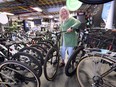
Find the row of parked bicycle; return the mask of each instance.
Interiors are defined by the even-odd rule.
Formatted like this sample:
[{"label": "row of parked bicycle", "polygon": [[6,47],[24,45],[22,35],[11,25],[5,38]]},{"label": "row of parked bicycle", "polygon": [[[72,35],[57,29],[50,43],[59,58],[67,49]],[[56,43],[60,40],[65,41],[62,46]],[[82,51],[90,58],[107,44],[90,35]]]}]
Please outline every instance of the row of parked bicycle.
[{"label": "row of parked bicycle", "polygon": [[[49,81],[53,81],[57,75],[58,70],[59,66],[60,56],[60,40],[61,34],[65,32],[66,31],[59,31],[57,32],[47,32],[48,35],[48,33],[52,36],[46,38],[48,39],[42,38],[46,35],[45,34],[32,38],[29,40],[30,39],[24,36],[26,35],[22,35],[16,34],[15,36],[15,40],[11,42],[11,38],[8,42],[8,38],[7,36],[7,40],[2,38],[1,40],[0,38],[0,63],[1,61],[0,68],[0,79],[1,77],[0,85],[4,87],[4,86],[13,87],[26,87],[24,86],[33,87],[40,87],[41,85],[40,77],[41,77],[43,71],[45,78]],[[104,40],[98,37],[105,36],[104,34],[110,31],[102,30],[96,30],[101,32],[96,35],[92,36],[91,30],[88,31],[82,30],[79,31],[80,37],[79,36],[80,41],[78,42],[78,46],[74,48],[74,52],[73,53],[67,62],[66,66],[65,67],[65,74],[68,76],[73,76],[76,72],[77,74],[77,78],[79,83],[81,87],[109,87],[116,87],[116,84],[114,83],[115,79],[110,78],[115,75],[116,75],[115,70],[116,69],[115,52],[109,51],[109,45],[111,48],[111,44],[108,44],[109,43],[114,42],[114,37],[113,39],[104,37]],[[112,48],[116,45],[112,44]],[[18,41],[15,41],[17,37]],[[106,44],[107,41],[109,41],[107,44]]]},{"label": "row of parked bicycle", "polygon": [[[0,43],[0,62],[1,62],[0,66],[1,74],[0,72],[1,80],[0,84],[1,86],[16,87],[26,87],[24,86],[33,87],[40,87],[41,82],[40,79],[40,78],[42,74],[42,66],[46,66],[46,68],[44,68],[44,71],[46,74],[47,75],[48,72],[46,71],[48,67],[47,64],[49,62],[47,56],[46,58],[47,54],[49,58],[50,53],[49,55],[48,53],[49,49],[54,48],[53,45],[55,46],[56,42],[57,42],[57,38],[60,37],[60,33],[52,33],[54,37],[50,40],[45,40],[45,35],[39,34],[42,36],[34,37],[30,37],[32,38],[25,36],[27,35],[22,35],[18,33],[16,35],[16,32],[12,32],[14,33],[1,34]],[[58,62],[54,60],[54,64],[58,64],[59,62]],[[46,75],[46,78],[50,78],[48,77]],[[52,64],[52,60],[50,60],[51,62]],[[57,54],[56,56],[58,56]],[[59,59],[57,60],[59,61]],[[46,60],[46,64],[45,63]]]}]

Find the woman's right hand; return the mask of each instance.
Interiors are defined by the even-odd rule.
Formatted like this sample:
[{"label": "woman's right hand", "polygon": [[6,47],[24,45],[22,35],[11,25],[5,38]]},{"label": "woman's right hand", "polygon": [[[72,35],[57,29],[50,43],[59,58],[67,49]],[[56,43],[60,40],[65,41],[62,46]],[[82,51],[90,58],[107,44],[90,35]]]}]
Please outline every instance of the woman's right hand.
[{"label": "woman's right hand", "polygon": [[70,28],[66,30],[68,31],[66,32],[72,32],[74,30]]}]

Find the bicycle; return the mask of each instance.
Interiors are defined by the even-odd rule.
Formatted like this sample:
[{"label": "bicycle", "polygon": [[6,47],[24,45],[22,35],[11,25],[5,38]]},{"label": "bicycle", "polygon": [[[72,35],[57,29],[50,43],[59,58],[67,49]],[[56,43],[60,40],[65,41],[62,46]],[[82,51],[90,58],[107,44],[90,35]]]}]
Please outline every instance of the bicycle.
[{"label": "bicycle", "polygon": [[[84,57],[80,58],[80,59],[77,65],[76,70],[77,78],[79,83],[81,87],[116,87],[116,84],[114,84],[115,79],[110,78],[108,77],[113,77],[112,74],[113,72],[113,75],[116,75],[116,62],[115,58],[116,59],[115,55],[116,53],[111,51],[113,50],[112,49],[108,49],[107,51],[107,49],[95,48],[87,48],[89,49],[84,48],[83,50],[85,50],[85,52],[86,52]],[[105,44],[107,48],[108,46],[109,48],[109,45],[112,47],[114,47],[115,44],[113,42],[114,42],[114,37],[113,35],[112,39],[107,38],[99,43],[103,42],[106,43],[108,43],[105,41],[109,41],[112,42],[111,44]],[[105,47],[103,43],[101,44],[102,48],[103,46]],[[94,53],[92,52],[95,51]],[[112,56],[113,55],[115,56]]]},{"label": "bicycle", "polygon": [[[102,49],[98,49],[98,51],[96,52],[91,52],[89,48],[89,53],[86,54],[86,56],[82,57],[77,66],[77,70],[76,75],[77,73],[77,79],[79,83],[80,87],[116,87],[116,82],[115,84],[116,80],[115,78],[116,74],[116,61],[115,59],[116,57],[114,56],[109,55],[109,50],[104,50],[107,51],[102,53]],[[91,4],[91,3],[94,4],[99,3],[97,4],[108,2],[113,0],[104,0],[106,1],[101,0],[101,3],[100,0],[92,1],[94,0],[87,0],[85,1],[81,0],[79,1],[85,2]],[[89,2],[90,1],[92,2]]]},{"label": "bicycle", "polygon": [[81,30],[78,32],[80,34],[78,35],[82,37],[78,38],[79,39],[78,46],[74,48],[74,50],[72,54],[68,60],[66,65],[65,68],[65,72],[66,76],[70,76],[69,77],[74,75],[76,72],[76,67],[81,57],[85,55],[85,51],[84,51],[86,39],[87,35],[86,37],[87,34],[85,32],[87,31]]},{"label": "bicycle", "polygon": [[58,69],[59,65],[60,55],[60,51],[59,53],[60,49],[60,41],[61,33],[65,32],[67,31],[63,31],[59,32],[53,33],[56,37],[55,43],[54,44],[52,48],[50,48],[45,58],[44,65],[44,72],[45,78],[49,81],[51,81],[55,79]]},{"label": "bicycle", "polygon": [[116,87],[115,81],[116,81],[115,77],[116,75],[116,60],[112,58],[115,58],[107,55],[106,56],[106,52],[105,54],[98,53],[94,52],[96,53],[91,53],[87,56],[83,57],[79,62],[77,66],[77,73],[76,71],[78,81],[81,87]]}]

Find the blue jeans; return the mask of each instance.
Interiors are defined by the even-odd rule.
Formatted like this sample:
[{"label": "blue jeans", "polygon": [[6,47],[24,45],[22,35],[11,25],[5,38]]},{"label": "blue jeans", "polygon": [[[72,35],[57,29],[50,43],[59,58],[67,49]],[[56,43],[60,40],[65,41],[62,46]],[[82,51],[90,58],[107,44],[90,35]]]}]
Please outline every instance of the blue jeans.
[{"label": "blue jeans", "polygon": [[63,61],[65,58],[66,49],[68,52],[68,57],[69,59],[73,52],[73,48],[75,47],[67,47],[63,45],[62,46],[60,51],[61,53],[61,57]]}]

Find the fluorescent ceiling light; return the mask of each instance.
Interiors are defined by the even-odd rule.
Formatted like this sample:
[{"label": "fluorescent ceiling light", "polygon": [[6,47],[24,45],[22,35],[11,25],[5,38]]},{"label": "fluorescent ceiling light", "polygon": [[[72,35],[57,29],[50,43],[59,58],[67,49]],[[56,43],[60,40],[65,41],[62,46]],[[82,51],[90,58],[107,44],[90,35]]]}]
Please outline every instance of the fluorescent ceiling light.
[{"label": "fluorescent ceiling light", "polygon": [[48,16],[49,18],[53,18],[53,16],[51,15]]},{"label": "fluorescent ceiling light", "polygon": [[42,12],[42,9],[38,7],[30,7],[34,10],[40,12]]},{"label": "fluorescent ceiling light", "polygon": [[7,2],[14,1],[16,0],[0,0],[0,3]]},{"label": "fluorescent ceiling light", "polygon": [[26,19],[33,20],[35,18],[29,17]]},{"label": "fluorescent ceiling light", "polygon": [[14,15],[14,14],[7,12],[2,12],[2,14],[10,15]]}]

